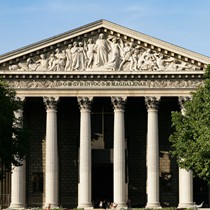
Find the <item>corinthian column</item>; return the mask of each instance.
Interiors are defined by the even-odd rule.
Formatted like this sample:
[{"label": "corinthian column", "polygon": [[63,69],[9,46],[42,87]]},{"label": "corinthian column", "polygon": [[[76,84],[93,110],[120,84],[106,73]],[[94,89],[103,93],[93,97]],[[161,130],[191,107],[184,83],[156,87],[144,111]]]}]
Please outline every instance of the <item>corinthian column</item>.
[{"label": "corinthian column", "polygon": [[58,207],[59,190],[58,183],[59,180],[58,175],[59,175],[58,168],[58,153],[57,132],[57,106],[58,98],[50,97],[44,97],[44,102],[46,106],[46,114],[47,112],[46,121],[46,158],[45,179],[45,205],[51,204],[51,207],[54,208]]},{"label": "corinthian column", "polygon": [[114,109],[114,161],[113,159],[114,165],[114,203],[116,203],[118,207],[118,208],[125,207],[126,205],[125,184],[125,136],[124,119],[124,115],[125,101],[126,100],[121,97],[112,97],[111,99]]},{"label": "corinthian column", "polygon": [[[193,198],[193,173],[191,170],[187,171],[186,169],[179,168],[179,201],[178,208],[189,208],[194,207]],[[179,102],[181,109],[182,114],[185,115],[185,110],[183,105],[185,102],[190,100],[190,97],[179,97]]]},{"label": "corinthian column", "polygon": [[[13,209],[24,208],[26,207],[26,162],[24,159],[22,162],[22,166],[16,167],[13,169],[11,177],[11,203],[9,208]],[[23,108],[22,108],[18,110],[18,111],[14,113],[16,118],[22,120],[23,116]],[[24,98],[19,99],[23,101],[26,99]]]},{"label": "corinthian column", "polygon": [[158,112],[159,98],[155,97],[146,97],[145,100],[147,106],[148,116],[147,138],[147,203],[146,208],[159,208],[161,207],[159,201],[159,147],[158,126]]},{"label": "corinthian column", "polygon": [[91,110],[91,102],[92,98],[84,97],[78,97],[78,101],[80,108],[80,151],[79,156],[80,154],[79,161],[79,183],[78,204],[78,208],[88,208],[92,207],[91,198],[91,169],[92,171],[91,164],[91,120],[90,116]]}]

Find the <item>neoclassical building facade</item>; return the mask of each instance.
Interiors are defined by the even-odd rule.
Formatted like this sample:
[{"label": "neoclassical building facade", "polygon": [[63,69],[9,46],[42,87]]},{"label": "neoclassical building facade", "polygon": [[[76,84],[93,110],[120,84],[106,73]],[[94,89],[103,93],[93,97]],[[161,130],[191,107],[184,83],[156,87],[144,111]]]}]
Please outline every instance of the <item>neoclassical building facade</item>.
[{"label": "neoclassical building facade", "polygon": [[206,184],[193,176],[192,172],[178,168],[176,162],[170,155],[171,114],[172,111],[181,111],[183,102],[203,83],[203,74],[206,67],[210,62],[210,58],[104,20],[100,20],[81,27],[11,52],[0,56],[0,72],[1,78],[9,83],[10,87],[15,89],[19,98],[23,101],[23,108],[16,113],[18,117],[23,117],[24,125],[29,131],[29,145],[28,152],[22,166],[14,169],[11,175],[7,175],[7,179],[1,182],[1,193],[9,196],[9,208],[20,208],[51,205],[53,208],[61,206],[66,207],[91,208],[96,207],[99,200],[106,200],[117,204],[118,208],[126,207],[128,200],[135,207],[157,208],[167,206],[189,207],[204,200],[207,206],[209,201],[209,190]]}]

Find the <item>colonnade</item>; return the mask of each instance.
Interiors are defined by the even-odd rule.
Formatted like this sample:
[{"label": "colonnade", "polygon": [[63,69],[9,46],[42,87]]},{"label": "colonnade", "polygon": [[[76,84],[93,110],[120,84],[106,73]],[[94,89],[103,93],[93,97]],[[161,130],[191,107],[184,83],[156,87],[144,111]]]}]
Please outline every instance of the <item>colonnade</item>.
[{"label": "colonnade", "polygon": [[[60,98],[52,97],[44,97],[43,100],[46,107],[46,164],[45,172],[45,201],[43,205],[51,204],[52,209],[59,206],[59,187],[58,150],[57,127],[57,104]],[[78,197],[78,208],[92,208],[91,189],[91,179],[92,177],[91,170],[91,105],[92,97],[77,97],[80,110],[80,143]],[[147,134],[147,156],[146,160],[147,170],[147,201],[146,208],[161,208],[159,197],[159,149],[158,126],[158,106],[160,101],[160,97],[145,97],[145,101],[147,108],[148,117]],[[113,164],[114,168],[113,173],[114,180],[113,189],[113,202],[117,204],[119,208],[126,207],[126,203],[125,162],[125,136],[124,117],[126,98],[120,97],[111,97],[111,101],[113,106],[114,112],[114,153]],[[12,178],[11,203],[10,208],[26,208],[26,181],[25,160],[22,166],[15,168],[12,174]],[[188,172],[183,169],[179,169],[179,197],[179,207],[188,207],[193,205],[193,191],[192,172]],[[19,110],[18,115],[22,117],[23,113],[23,110]]]}]

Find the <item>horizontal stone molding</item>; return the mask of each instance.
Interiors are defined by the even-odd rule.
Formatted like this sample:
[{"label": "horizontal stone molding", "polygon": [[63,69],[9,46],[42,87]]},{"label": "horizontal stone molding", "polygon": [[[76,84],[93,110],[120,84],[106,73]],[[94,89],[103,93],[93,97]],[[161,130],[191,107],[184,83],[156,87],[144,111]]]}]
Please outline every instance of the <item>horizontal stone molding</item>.
[{"label": "horizontal stone molding", "polygon": [[198,87],[204,83],[201,79],[179,79],[181,80],[173,79],[167,79],[157,80],[159,79],[139,80],[136,79],[132,80],[96,80],[38,80],[32,79],[34,80],[10,80],[9,83],[10,87],[14,88],[15,89],[24,89],[26,88],[30,90],[31,89],[50,89],[48,88],[57,89],[75,89],[80,88],[80,89],[84,88],[101,89],[108,89],[113,88],[128,89],[138,88],[140,89],[144,88],[146,89],[150,88],[157,89],[175,89],[173,88],[180,89],[194,89]]}]

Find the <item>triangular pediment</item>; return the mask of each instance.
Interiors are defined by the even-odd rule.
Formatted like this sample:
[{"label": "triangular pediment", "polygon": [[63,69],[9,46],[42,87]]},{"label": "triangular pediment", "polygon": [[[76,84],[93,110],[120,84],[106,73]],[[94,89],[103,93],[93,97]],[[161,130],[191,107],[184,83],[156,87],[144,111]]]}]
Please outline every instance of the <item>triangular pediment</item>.
[{"label": "triangular pediment", "polygon": [[17,72],[63,72],[67,73],[82,72],[167,72],[186,72],[202,71],[210,62],[210,58],[160,40],[113,23],[104,20],[100,20],[67,32],[25,47],[0,56],[0,71],[19,73]]}]

